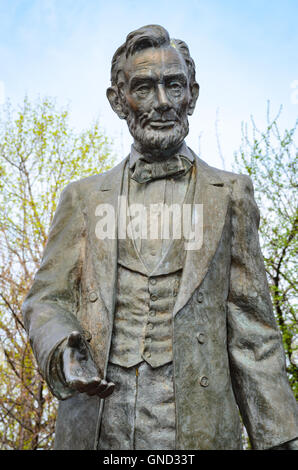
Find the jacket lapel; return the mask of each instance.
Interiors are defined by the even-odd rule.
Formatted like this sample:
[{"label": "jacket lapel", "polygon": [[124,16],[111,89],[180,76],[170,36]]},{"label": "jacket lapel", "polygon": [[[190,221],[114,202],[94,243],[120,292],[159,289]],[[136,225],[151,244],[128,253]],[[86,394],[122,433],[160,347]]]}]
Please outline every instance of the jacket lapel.
[{"label": "jacket lapel", "polygon": [[202,282],[210,266],[210,264],[218,246],[224,226],[229,205],[229,191],[220,178],[217,170],[210,167],[196,156],[196,180],[193,204],[203,205],[203,238],[201,247],[196,250],[187,250],[185,260],[179,291],[173,313],[174,316],[183,308],[193,293],[199,286]]},{"label": "jacket lapel", "polygon": [[95,195],[97,201],[93,208],[94,213],[98,215],[96,211],[98,206],[106,204],[113,208],[114,219],[115,223],[115,232],[113,238],[109,237],[101,238],[97,236],[93,237],[94,246],[91,248],[94,255],[94,263],[96,274],[96,278],[102,299],[109,313],[112,315],[114,310],[117,268],[117,244],[118,198],[121,193],[124,170],[127,158],[102,177],[101,181]]}]

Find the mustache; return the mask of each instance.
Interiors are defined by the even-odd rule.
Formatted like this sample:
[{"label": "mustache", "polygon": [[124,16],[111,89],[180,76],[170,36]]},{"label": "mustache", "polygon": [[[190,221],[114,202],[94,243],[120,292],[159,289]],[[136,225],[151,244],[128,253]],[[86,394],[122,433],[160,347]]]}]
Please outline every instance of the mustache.
[{"label": "mustache", "polygon": [[150,122],[159,122],[176,121],[180,121],[179,115],[177,113],[173,108],[162,113],[160,113],[156,111],[155,110],[150,113],[144,113],[140,115],[139,116],[139,122],[141,127],[143,128],[147,126]]}]

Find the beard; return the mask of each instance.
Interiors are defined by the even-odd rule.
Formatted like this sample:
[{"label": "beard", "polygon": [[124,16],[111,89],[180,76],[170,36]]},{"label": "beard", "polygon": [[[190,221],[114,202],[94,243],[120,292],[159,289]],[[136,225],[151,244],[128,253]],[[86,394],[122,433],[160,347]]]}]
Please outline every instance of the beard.
[{"label": "beard", "polygon": [[127,122],[129,130],[135,141],[144,149],[148,152],[166,151],[172,148],[175,148],[182,144],[183,141],[188,134],[189,130],[188,118],[186,113],[183,115],[178,116],[176,112],[174,117],[173,115],[173,111],[170,111],[166,119],[175,121],[173,127],[161,129],[154,129],[150,127],[150,120],[157,120],[162,121],[161,117],[155,113],[150,117],[146,114],[137,117],[134,112],[129,112],[127,118]]}]

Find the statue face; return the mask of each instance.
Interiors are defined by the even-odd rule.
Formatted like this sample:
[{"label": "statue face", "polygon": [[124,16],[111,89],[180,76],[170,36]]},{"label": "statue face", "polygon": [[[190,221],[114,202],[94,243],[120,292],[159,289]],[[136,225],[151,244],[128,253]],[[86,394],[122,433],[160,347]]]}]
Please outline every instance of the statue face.
[{"label": "statue face", "polygon": [[191,97],[191,93],[189,83],[188,70],[183,58],[173,46],[164,48],[149,48],[141,51],[128,58],[124,68],[124,82],[121,99],[123,104],[129,129],[138,147],[143,151],[162,151],[176,147],[180,145],[188,133],[188,114]]}]

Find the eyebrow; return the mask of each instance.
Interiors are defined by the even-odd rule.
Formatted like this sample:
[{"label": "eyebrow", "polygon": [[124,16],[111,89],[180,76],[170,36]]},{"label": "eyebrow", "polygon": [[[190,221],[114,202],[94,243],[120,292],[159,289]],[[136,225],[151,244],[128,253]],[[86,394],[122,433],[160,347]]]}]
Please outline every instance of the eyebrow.
[{"label": "eyebrow", "polygon": [[[153,75],[145,75],[141,74],[135,76],[131,79],[130,86],[132,88],[142,82],[155,82],[157,78]],[[176,73],[170,73],[172,74],[164,75],[164,78],[163,76],[164,81],[177,80],[178,80],[184,83],[184,84],[187,83],[187,78],[185,74],[184,73],[180,73],[174,74]]]},{"label": "eyebrow", "polygon": [[176,73],[178,74],[173,74],[165,75],[164,77],[166,81],[174,80],[178,80],[185,83],[187,82],[187,78],[185,74],[183,73]]},{"label": "eyebrow", "polygon": [[132,78],[130,83],[130,87],[132,87],[136,85],[140,82],[143,82],[154,81],[154,77],[150,75],[137,75]]}]

